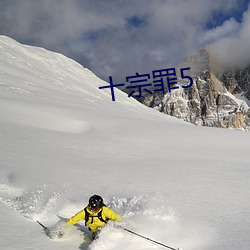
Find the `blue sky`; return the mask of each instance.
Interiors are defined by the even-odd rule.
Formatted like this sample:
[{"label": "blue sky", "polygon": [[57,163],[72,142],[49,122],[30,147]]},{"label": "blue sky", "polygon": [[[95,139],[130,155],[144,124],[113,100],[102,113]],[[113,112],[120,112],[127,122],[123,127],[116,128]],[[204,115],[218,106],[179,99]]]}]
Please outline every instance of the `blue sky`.
[{"label": "blue sky", "polygon": [[14,1],[0,0],[0,34],[9,36],[20,42],[38,46],[62,53],[76,60],[105,80],[110,76],[118,83],[123,82],[127,76],[132,75],[136,72],[143,74],[149,73],[153,70],[161,69],[167,67],[176,67],[180,61],[202,48],[207,47],[216,55],[218,60],[225,64],[229,63],[244,64],[250,63],[249,57],[250,45],[250,17],[249,0],[109,0],[52,0],[36,1],[30,0]]},{"label": "blue sky", "polygon": [[208,19],[206,26],[207,29],[211,29],[221,25],[225,22],[224,21],[229,19],[233,17],[237,22],[241,23],[244,12],[246,12],[248,8],[249,1],[247,0],[239,0],[237,3],[236,7],[231,10],[232,11],[223,13],[223,9],[220,9],[212,12],[211,14],[211,18]]}]

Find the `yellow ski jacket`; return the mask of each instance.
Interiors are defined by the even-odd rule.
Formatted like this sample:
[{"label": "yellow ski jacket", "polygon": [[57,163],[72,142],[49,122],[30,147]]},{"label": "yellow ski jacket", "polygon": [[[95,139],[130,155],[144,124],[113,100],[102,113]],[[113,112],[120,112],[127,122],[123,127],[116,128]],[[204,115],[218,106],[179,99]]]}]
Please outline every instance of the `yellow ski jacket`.
[{"label": "yellow ski jacket", "polygon": [[[103,206],[99,211],[95,212],[91,211],[88,207],[85,208],[89,214],[89,216],[88,221],[85,221],[86,224],[92,233],[95,233],[107,223],[103,222],[109,220],[121,222],[121,217],[112,210],[109,208],[105,206]],[[67,221],[67,224],[69,224],[73,225],[80,221],[81,220],[85,220],[85,210],[83,209],[73,216]],[[104,220],[104,221],[100,220],[98,217],[98,213],[99,215],[101,210],[101,218]]]}]

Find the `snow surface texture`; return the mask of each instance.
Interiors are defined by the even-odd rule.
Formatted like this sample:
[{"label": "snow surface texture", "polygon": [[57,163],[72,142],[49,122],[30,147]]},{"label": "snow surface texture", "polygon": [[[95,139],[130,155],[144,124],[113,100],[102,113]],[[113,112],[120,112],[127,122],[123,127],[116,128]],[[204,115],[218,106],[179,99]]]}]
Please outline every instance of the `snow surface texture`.
[{"label": "snow surface texture", "polygon": [[110,225],[103,229],[98,239],[92,243],[86,235],[86,229],[83,222],[66,230],[63,239],[50,239],[36,222],[37,219],[55,231],[58,225],[63,225],[65,221],[57,216],[68,218],[83,208],[87,204],[89,196],[96,193],[102,195],[106,204],[123,217],[122,226],[152,239],[173,247],[180,247],[186,250],[209,250],[216,249],[225,250],[250,250],[250,181],[249,152],[250,136],[249,132],[199,127],[191,125],[148,108],[129,98],[121,91],[115,89],[116,101],[112,103],[110,89],[99,90],[99,86],[108,85],[88,70],[75,62],[61,55],[40,48],[24,46],[9,38],[0,36],[0,202],[1,220],[0,249],[73,249],[108,250],[164,249],[162,247]]}]

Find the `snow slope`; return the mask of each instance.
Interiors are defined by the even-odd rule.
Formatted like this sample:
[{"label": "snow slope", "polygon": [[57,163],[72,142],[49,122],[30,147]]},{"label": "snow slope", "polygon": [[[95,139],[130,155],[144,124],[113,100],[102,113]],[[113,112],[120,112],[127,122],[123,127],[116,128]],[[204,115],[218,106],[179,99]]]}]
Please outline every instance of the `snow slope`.
[{"label": "snow slope", "polygon": [[68,218],[84,207],[87,203],[89,196],[96,193],[102,195],[107,205],[113,209],[123,217],[123,226],[138,233],[173,247],[180,247],[186,250],[210,250],[214,249],[227,250],[248,250],[250,246],[250,200],[250,159],[249,152],[250,136],[248,132],[199,127],[191,125],[148,108],[129,98],[121,91],[115,89],[116,101],[112,103],[110,89],[99,90],[99,86],[108,85],[88,70],[62,55],[39,48],[22,45],[7,37],[0,36],[0,208],[2,216],[1,221],[0,249],[79,249],[102,250],[107,249],[134,250],[141,249],[145,250],[162,249],[161,247],[109,225],[103,230],[98,240],[91,244],[82,231],[86,231],[82,223],[69,229],[63,239],[51,239],[45,235],[40,226],[36,223],[37,219],[53,228],[59,220],[58,215]]}]

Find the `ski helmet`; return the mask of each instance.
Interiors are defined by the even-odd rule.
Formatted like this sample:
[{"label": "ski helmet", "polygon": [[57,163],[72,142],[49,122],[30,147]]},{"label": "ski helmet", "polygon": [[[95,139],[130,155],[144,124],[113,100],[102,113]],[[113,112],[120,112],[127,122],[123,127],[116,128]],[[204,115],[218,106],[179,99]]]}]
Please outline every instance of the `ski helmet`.
[{"label": "ski helmet", "polygon": [[97,210],[103,207],[104,204],[103,201],[102,197],[98,195],[94,195],[90,197],[89,201],[89,205],[91,209],[96,210]]}]

